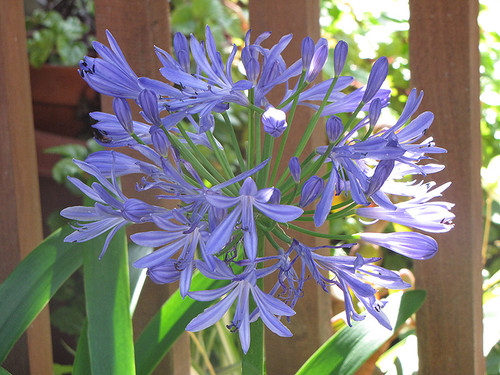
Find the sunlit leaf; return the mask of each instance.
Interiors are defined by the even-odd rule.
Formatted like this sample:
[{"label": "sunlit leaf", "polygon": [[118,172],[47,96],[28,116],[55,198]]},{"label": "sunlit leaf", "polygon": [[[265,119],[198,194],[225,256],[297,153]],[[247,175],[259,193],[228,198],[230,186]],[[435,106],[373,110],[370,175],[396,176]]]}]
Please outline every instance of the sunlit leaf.
[{"label": "sunlit leaf", "polygon": [[[390,331],[383,327],[369,315],[365,320],[353,323],[353,327],[346,327],[331,338],[314,353],[298,371],[296,375],[347,375],[354,374],[359,367],[381,346],[393,335],[394,331]],[[398,328],[415,312],[421,307],[427,292],[420,290],[396,293],[387,298],[388,302],[383,311],[388,317],[394,330]]]}]

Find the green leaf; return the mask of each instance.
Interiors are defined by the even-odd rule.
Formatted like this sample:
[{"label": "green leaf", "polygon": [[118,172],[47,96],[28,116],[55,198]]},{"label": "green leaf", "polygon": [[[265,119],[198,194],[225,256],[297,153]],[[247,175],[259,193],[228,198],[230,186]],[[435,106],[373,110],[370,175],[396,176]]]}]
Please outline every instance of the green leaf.
[{"label": "green leaf", "polygon": [[86,300],[86,306],[88,321],[88,344],[92,374],[114,374],[121,375],[134,374],[134,356],[132,323],[129,310],[130,306],[130,299],[128,265],[127,248],[124,229],[121,229],[113,238],[105,255],[99,261],[99,255],[102,251],[105,238],[98,238],[98,244],[88,245],[88,242],[80,245],[85,248],[84,257],[84,280]]},{"label": "green leaf", "polygon": [[90,355],[89,351],[88,338],[88,322],[86,319],[78,341],[77,346],[75,358],[73,365],[73,371],[72,375],[87,375],[91,374]]},{"label": "green leaf", "polygon": [[[62,184],[66,182],[68,176],[74,177],[79,176],[83,173],[74,163],[72,159],[66,158],[62,159],[58,160],[52,169],[52,176],[56,182]],[[71,190],[73,191],[79,191],[78,190]]]},{"label": "green leaf", "polygon": [[10,375],[12,374],[3,368],[0,368],[0,375]]},{"label": "green leaf", "polygon": [[129,243],[128,248],[130,284],[131,299],[130,306],[130,314],[133,316],[136,307],[146,279],[146,268],[135,268],[133,265],[134,262],[152,252],[154,248],[141,246],[133,243]]},{"label": "green leaf", "polygon": [[0,287],[0,300],[2,304],[0,311],[0,363],[4,361],[11,348],[67,278],[73,274],[82,264],[82,253],[80,244],[62,242],[62,240],[74,230],[67,226],[56,231],[46,239],[22,261]]},{"label": "green leaf", "polygon": [[[135,345],[136,365],[137,374],[150,374],[155,368],[177,339],[185,330],[185,328],[189,322],[212,303],[196,301],[188,297],[183,300],[178,289],[163,305],[158,313],[155,315],[137,340]],[[196,290],[215,289],[227,284],[227,281],[215,280],[208,279],[198,272],[192,278],[191,290]]]},{"label": "green leaf", "polygon": [[63,375],[72,374],[73,366],[71,365],[66,365],[55,363],[54,364],[54,375]]},{"label": "green leaf", "polygon": [[83,311],[78,309],[73,306],[61,306],[54,309],[54,311],[51,307],[51,324],[56,327],[62,332],[72,335],[77,335],[81,332],[83,323],[85,319]]},{"label": "green leaf", "polygon": [[44,29],[42,30],[38,30],[33,32],[32,38],[27,41],[27,46],[29,54],[29,61],[31,65],[35,67],[39,67],[45,63],[49,58],[54,48],[55,44],[55,36],[52,30],[48,29]]},{"label": "green leaf", "polygon": [[56,154],[66,157],[73,158],[80,160],[84,160],[88,156],[89,152],[86,147],[80,144],[67,144],[63,145],[60,145],[44,149],[43,153]]},{"label": "green leaf", "polygon": [[[367,316],[363,321],[353,323],[353,327],[346,327],[333,336],[314,353],[299,370],[296,375],[321,375],[336,374],[347,375],[354,374],[359,367],[382,345],[395,333],[383,327],[371,316]],[[384,310],[394,328],[398,328],[415,312],[421,307],[427,293],[421,289],[403,293],[399,292],[390,296]]]}]

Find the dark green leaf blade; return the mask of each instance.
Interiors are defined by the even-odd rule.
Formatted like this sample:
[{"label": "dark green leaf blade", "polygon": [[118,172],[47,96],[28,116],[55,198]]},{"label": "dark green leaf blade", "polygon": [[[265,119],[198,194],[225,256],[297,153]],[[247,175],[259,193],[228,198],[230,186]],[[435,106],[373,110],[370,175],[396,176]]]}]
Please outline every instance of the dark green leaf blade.
[{"label": "dark green leaf blade", "polygon": [[0,299],[1,303],[0,314],[0,363],[4,361],[11,348],[67,278],[73,274],[82,264],[82,250],[79,244],[63,242],[63,239],[73,231],[72,227],[67,226],[56,231],[46,239],[26,257],[0,286]]},{"label": "dark green leaf blade", "polygon": [[91,374],[90,357],[88,342],[88,321],[86,320],[82,329],[80,336],[78,340],[76,352],[74,361],[73,366],[73,370],[72,375],[86,375]]},{"label": "dark green leaf blade", "polygon": [[[153,318],[137,340],[135,345],[136,365],[137,374],[144,375],[152,372],[174,343],[185,330],[185,328],[189,322],[212,303],[196,301],[188,297],[183,300],[178,289],[163,305],[160,310]],[[214,289],[227,284],[227,281],[215,280],[207,279],[197,271],[192,279],[191,290]]]},{"label": "dark green leaf blade", "polygon": [[[346,327],[333,336],[314,353],[298,371],[296,375],[329,375],[349,375],[354,373],[382,344],[392,336],[394,331],[390,331],[381,326],[375,319],[369,316],[363,321],[353,323],[353,327]],[[402,293],[397,293],[390,296],[384,310],[395,330],[399,328],[411,315],[419,309],[425,299],[426,292],[422,290],[415,290]]]},{"label": "dark green leaf blade", "polygon": [[130,301],[127,247],[124,229],[121,229],[113,238],[105,255],[99,260],[99,255],[103,247],[104,237],[98,238],[98,244],[89,245],[89,241],[81,245],[85,248],[84,257],[84,278],[88,324],[88,344],[92,373],[97,374],[121,375],[134,374],[134,356],[132,323],[129,309]]}]

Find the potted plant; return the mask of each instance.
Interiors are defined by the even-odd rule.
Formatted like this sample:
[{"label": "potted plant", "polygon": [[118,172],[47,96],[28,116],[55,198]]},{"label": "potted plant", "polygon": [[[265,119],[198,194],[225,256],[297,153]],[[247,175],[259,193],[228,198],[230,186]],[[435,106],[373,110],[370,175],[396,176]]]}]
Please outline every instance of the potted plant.
[{"label": "potted plant", "polygon": [[89,52],[95,33],[95,23],[93,15],[93,1],[64,1],[48,1],[40,8],[34,9],[32,13],[26,17],[27,43],[30,65],[31,85],[33,101],[33,107],[36,129],[69,137],[77,137],[83,135],[89,129],[87,111],[97,109],[99,102],[97,95],[92,92],[78,75],[76,68],[81,57]]}]

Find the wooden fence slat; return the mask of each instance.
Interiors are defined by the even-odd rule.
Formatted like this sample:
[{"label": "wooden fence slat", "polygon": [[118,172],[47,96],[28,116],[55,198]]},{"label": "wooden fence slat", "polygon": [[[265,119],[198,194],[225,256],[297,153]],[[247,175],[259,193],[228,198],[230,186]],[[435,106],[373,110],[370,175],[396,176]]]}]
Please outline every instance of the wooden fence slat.
[{"label": "wooden fence slat", "polygon": [[[296,315],[292,317],[289,327],[294,336],[290,338],[282,338],[266,329],[266,362],[268,374],[292,374],[296,372],[310,355],[331,335],[331,328],[329,324],[330,313],[329,296],[313,282],[307,282],[304,289],[304,297],[300,299],[295,307]],[[294,62],[301,57],[301,44],[304,37],[309,36],[317,41],[320,35],[319,20],[319,1],[285,0],[263,1],[249,0],[250,27],[252,31],[252,42],[261,33],[265,31],[272,31],[272,36],[262,44],[267,47],[274,44],[284,35],[293,33],[293,39],[289,46],[284,50],[283,56],[288,65]],[[290,134],[283,159],[288,161],[294,152],[307,125],[311,115],[311,111],[299,107],[294,118],[293,125],[294,129]],[[313,148],[325,143],[324,129],[315,133],[305,151],[306,156]],[[313,237],[295,232],[294,237],[310,246],[320,246],[323,241]],[[271,93],[268,97],[271,103],[275,103],[280,100],[280,93]],[[317,230],[311,222],[307,229]],[[287,165],[287,162],[280,165]]]},{"label": "wooden fence slat", "polygon": [[[160,64],[154,52],[153,46],[155,45],[169,52],[171,43],[169,12],[169,2],[165,0],[96,0],[95,3],[98,40],[106,44],[105,28],[110,30],[120,46],[128,62],[137,75],[163,80],[163,78],[159,72]],[[134,315],[134,336],[138,335],[176,287],[171,285],[157,286],[147,279]],[[190,372],[190,348],[189,337],[186,332],[179,339],[168,354],[165,359],[157,368],[154,373],[161,374],[184,375]],[[135,191],[136,177],[126,176],[122,178],[125,196],[130,197],[135,197],[146,201],[151,204],[159,204],[152,192],[148,195],[146,191],[139,194]],[[113,113],[111,104],[112,98],[101,96],[102,107],[104,112]],[[140,231],[148,230],[142,225]],[[139,114],[136,120],[143,121]],[[127,150],[119,150],[127,154]],[[149,230],[154,230],[153,225]]]},{"label": "wooden fence slat", "polygon": [[413,86],[426,91],[421,108],[434,112],[435,118],[431,131],[439,146],[445,147],[449,152],[445,155],[439,155],[438,160],[446,165],[445,171],[437,176],[438,183],[453,181],[452,185],[444,195],[445,199],[457,204],[453,210],[456,215],[454,231],[437,236],[440,251],[433,259],[417,263],[415,269],[418,286],[428,290],[427,300],[417,316],[417,331],[419,343],[420,374],[484,374],[485,370],[482,349],[482,291],[481,284],[482,194],[480,182],[481,148],[480,128],[478,27],[477,22],[478,0],[411,0],[410,5],[410,57]]},{"label": "wooden fence slat", "polygon": [[[26,37],[23,6],[23,2],[2,0],[0,16],[0,127],[1,131],[0,164],[0,244],[1,242],[0,283],[4,280],[17,265],[42,239],[42,228],[36,157],[27,53],[26,48]],[[48,308],[45,308],[13,349],[3,366],[14,374],[52,374],[52,349]],[[9,301],[0,301],[0,303],[9,303]]]}]

